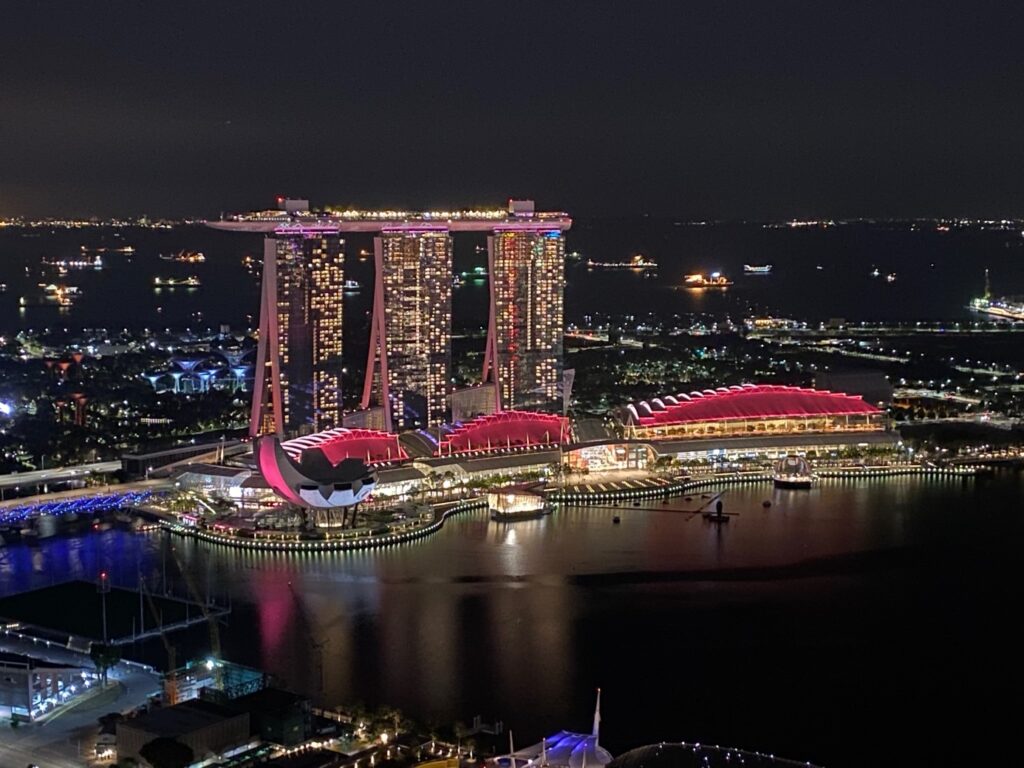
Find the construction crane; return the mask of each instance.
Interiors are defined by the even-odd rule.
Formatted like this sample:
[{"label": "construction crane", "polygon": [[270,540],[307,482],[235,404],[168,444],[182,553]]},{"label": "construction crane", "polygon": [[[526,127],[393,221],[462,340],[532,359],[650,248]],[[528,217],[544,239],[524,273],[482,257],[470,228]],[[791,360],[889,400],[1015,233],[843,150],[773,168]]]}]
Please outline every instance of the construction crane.
[{"label": "construction crane", "polygon": [[218,620],[216,616],[210,611],[206,601],[199,593],[191,571],[182,561],[178,555],[176,547],[171,546],[172,554],[191,596],[200,607],[202,613],[208,624],[209,629],[210,651],[214,666],[212,670],[214,679],[214,687],[220,690],[224,687],[221,668],[218,663],[221,659],[221,645]]},{"label": "construction crane", "polygon": [[140,575],[139,583],[159,632],[160,637],[166,650],[168,661],[168,669],[163,680],[163,691],[166,706],[172,706],[178,703],[178,697],[177,680],[174,674],[176,667],[176,648],[170,642],[163,628],[162,617],[157,608],[150,592],[146,586],[144,579]]}]

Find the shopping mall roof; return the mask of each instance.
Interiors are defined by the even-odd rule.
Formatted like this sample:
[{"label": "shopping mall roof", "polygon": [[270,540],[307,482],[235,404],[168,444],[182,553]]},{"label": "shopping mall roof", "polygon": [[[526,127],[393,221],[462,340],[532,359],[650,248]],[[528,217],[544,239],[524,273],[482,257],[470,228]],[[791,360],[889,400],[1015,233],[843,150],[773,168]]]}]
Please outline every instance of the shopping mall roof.
[{"label": "shopping mall roof", "polygon": [[345,459],[352,458],[371,464],[377,464],[402,460],[409,458],[400,445],[396,434],[368,429],[358,429],[336,428],[282,442],[282,448],[297,462],[304,451],[318,448],[332,465],[336,465]]},{"label": "shopping mall roof", "polygon": [[793,386],[744,384],[743,385],[668,395],[626,406],[628,423],[638,426],[651,426],[711,421],[819,416],[864,415],[880,414],[879,410],[858,396]]},{"label": "shopping mall roof", "polygon": [[502,411],[481,416],[457,426],[440,439],[436,455],[441,456],[471,453],[479,454],[493,451],[534,448],[567,442],[569,438],[569,424],[567,418],[552,414],[523,411]]}]

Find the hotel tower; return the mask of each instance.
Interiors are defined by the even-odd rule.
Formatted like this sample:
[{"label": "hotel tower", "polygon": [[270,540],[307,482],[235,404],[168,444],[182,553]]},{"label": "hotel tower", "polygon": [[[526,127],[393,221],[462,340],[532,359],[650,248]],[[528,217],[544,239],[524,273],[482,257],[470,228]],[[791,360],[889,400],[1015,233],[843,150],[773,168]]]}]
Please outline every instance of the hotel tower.
[{"label": "hotel tower", "polygon": [[319,431],[341,425],[342,400],[341,395],[342,346],[343,244],[337,226],[281,226],[265,239],[261,296],[260,319],[250,430],[252,436],[263,434],[293,435]]},{"label": "hotel tower", "polygon": [[384,411],[384,427],[388,432],[413,427],[434,428],[447,420],[451,376],[451,307],[453,278],[451,237],[447,227],[413,225],[387,227],[374,239],[375,279],[368,362],[361,406],[368,409],[375,394]]}]

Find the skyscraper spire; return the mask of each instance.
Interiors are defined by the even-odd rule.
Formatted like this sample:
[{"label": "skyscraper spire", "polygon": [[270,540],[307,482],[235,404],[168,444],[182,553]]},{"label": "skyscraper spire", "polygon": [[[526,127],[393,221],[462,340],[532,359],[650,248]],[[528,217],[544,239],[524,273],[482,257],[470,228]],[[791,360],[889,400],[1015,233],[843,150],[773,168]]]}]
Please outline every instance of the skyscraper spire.
[{"label": "skyscraper spire", "polygon": [[594,717],[592,734],[595,740],[595,747],[598,742],[601,718],[600,710],[601,690],[599,687],[597,690],[597,696]]}]

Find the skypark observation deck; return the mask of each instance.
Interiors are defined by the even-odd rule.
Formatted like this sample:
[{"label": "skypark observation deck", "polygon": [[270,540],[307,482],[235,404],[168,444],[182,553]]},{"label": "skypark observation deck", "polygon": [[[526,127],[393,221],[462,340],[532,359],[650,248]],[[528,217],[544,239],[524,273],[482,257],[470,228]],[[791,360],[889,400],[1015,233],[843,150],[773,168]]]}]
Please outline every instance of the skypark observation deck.
[{"label": "skypark observation deck", "polygon": [[573,223],[568,214],[561,212],[529,212],[511,213],[505,210],[431,211],[359,211],[287,212],[277,209],[229,216],[219,220],[206,222],[207,226],[215,229],[246,232],[281,233],[307,231],[353,232],[372,233],[391,230],[444,230],[453,232],[531,231],[544,230],[567,231]]}]

